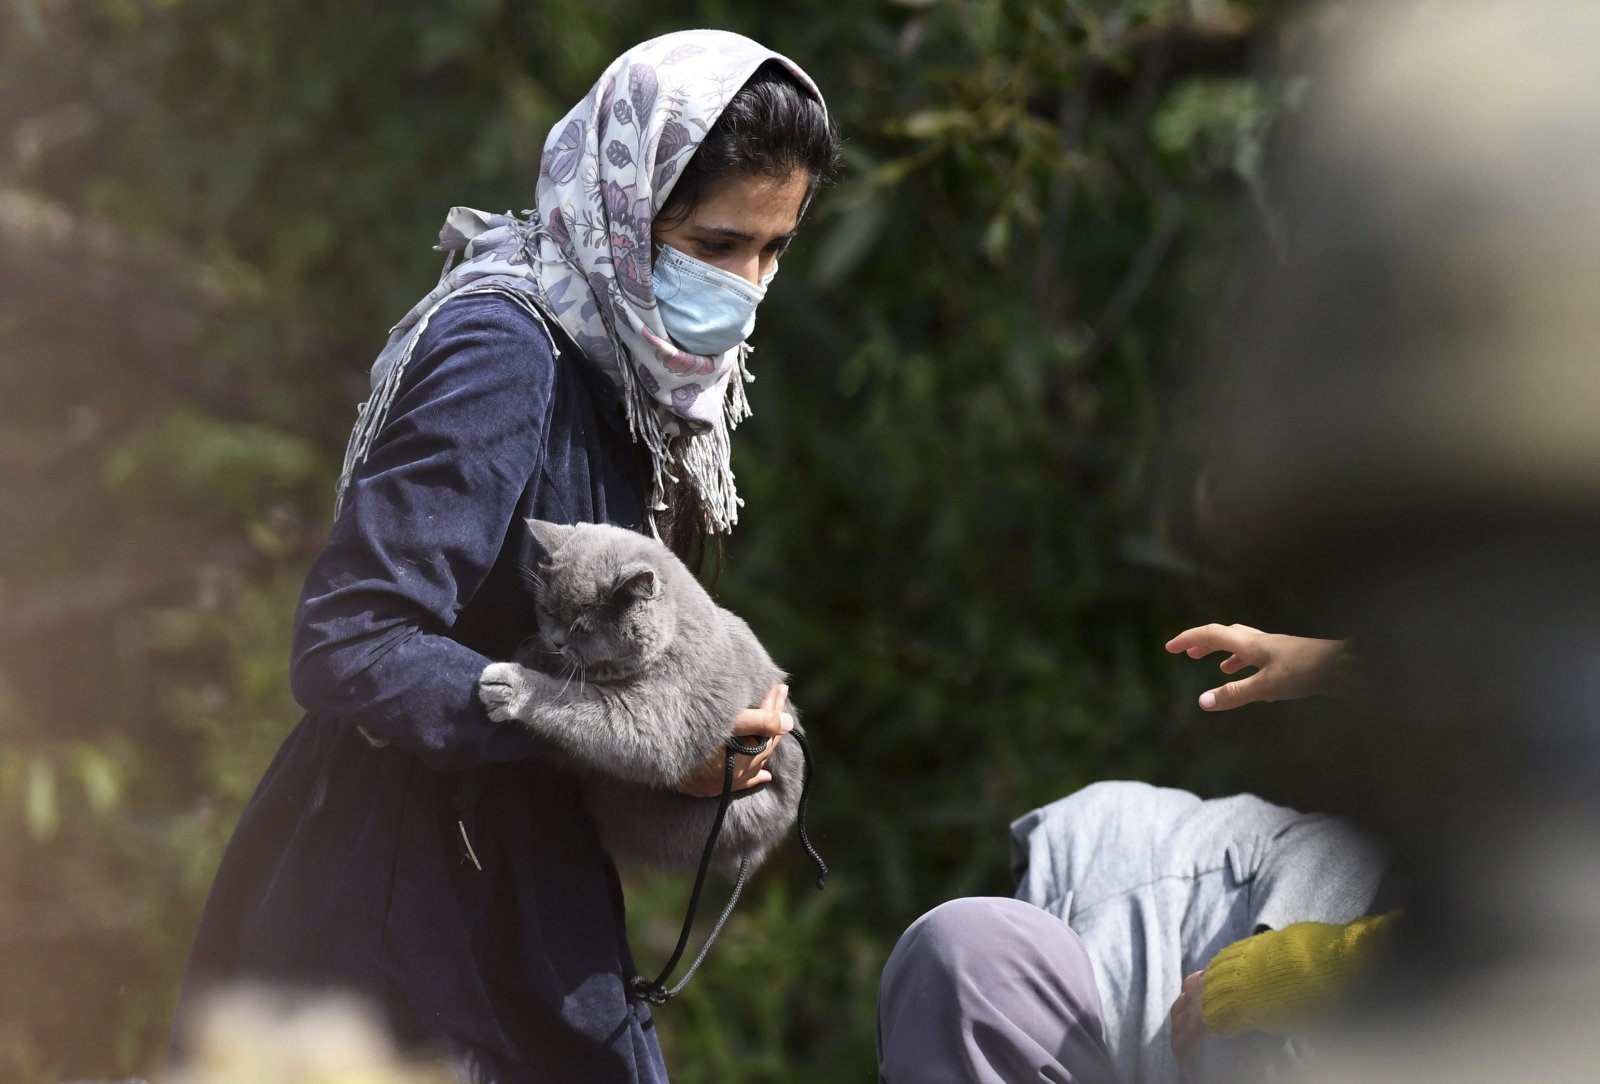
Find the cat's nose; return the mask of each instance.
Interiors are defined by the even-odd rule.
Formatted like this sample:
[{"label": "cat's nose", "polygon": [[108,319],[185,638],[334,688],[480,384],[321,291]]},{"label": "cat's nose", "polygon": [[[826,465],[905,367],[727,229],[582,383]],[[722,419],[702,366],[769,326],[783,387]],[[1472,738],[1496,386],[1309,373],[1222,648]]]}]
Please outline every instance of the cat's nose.
[{"label": "cat's nose", "polygon": [[546,634],[546,638],[551,648],[558,650],[562,649],[565,645],[568,638],[567,630],[552,629]]}]

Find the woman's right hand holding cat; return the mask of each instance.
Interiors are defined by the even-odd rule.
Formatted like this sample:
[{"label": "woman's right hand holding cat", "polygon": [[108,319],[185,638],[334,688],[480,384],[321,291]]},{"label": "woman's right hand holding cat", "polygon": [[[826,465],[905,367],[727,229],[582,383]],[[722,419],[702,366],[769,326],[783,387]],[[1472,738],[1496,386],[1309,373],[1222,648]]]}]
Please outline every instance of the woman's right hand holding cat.
[{"label": "woman's right hand holding cat", "polygon": [[[765,738],[769,739],[760,753],[751,756],[735,755],[733,790],[740,791],[771,782],[772,776],[765,766],[786,733],[793,729],[794,717],[787,709],[788,685],[778,684],[769,691],[759,707],[742,710],[732,722],[731,734],[748,744]],[[726,767],[726,750],[719,749],[697,770],[678,784],[678,792],[697,797],[716,797],[722,793]]]}]

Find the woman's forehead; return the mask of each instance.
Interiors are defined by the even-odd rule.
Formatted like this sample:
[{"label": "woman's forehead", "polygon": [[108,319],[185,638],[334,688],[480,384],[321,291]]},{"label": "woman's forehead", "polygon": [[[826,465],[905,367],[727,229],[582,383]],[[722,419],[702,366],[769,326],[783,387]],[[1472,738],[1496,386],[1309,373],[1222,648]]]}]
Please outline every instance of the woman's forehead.
[{"label": "woman's forehead", "polygon": [[804,170],[796,170],[781,178],[759,175],[734,176],[718,184],[699,203],[684,224],[698,230],[722,233],[730,239],[763,239],[788,235],[795,230],[804,201],[811,185],[811,177]]}]

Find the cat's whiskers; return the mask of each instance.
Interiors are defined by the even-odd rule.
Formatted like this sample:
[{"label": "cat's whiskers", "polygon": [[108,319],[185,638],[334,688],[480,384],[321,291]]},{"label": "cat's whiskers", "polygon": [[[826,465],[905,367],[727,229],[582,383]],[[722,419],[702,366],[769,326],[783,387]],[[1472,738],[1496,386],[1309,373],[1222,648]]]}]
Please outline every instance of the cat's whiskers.
[{"label": "cat's whiskers", "polygon": [[566,680],[559,695],[564,696],[571,683],[572,679],[576,676],[579,681],[579,698],[583,696],[585,672],[582,661],[567,655],[563,652],[561,656],[563,660]]},{"label": "cat's whiskers", "polygon": [[518,570],[528,584],[541,594],[545,589],[546,585],[541,575],[535,567],[526,565],[519,565]]}]

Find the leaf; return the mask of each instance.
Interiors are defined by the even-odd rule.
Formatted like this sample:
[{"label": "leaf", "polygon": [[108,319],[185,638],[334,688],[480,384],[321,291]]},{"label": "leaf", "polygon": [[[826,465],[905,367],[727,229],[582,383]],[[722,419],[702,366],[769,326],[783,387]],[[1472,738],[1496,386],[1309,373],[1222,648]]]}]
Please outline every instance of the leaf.
[{"label": "leaf", "polygon": [[863,199],[859,204],[840,217],[821,245],[817,258],[814,275],[819,283],[825,285],[836,283],[850,274],[862,262],[878,238],[887,219],[887,201],[875,195]]},{"label": "leaf", "polygon": [[687,128],[677,121],[669,121],[664,124],[658,141],[657,156],[658,162],[675,158],[692,140]]},{"label": "leaf", "polygon": [[889,122],[886,126],[889,134],[930,141],[973,126],[975,115],[966,110],[929,108]]},{"label": "leaf", "polygon": [[552,181],[558,184],[566,184],[576,175],[582,153],[585,129],[584,121],[575,118],[569,122],[546,155],[545,168]]},{"label": "leaf", "polygon": [[24,34],[32,41],[41,41],[46,37],[45,25],[35,0],[11,0],[11,5]]},{"label": "leaf", "polygon": [[1012,229],[1012,218],[1008,207],[1003,207],[989,221],[984,231],[982,244],[985,253],[994,264],[1002,263],[1010,245]]},{"label": "leaf", "polygon": [[691,142],[690,132],[685,126],[677,121],[668,121],[663,126],[657,142],[656,157],[656,166],[652,182],[653,187],[659,190],[664,188],[677,172],[677,157]]},{"label": "leaf", "polygon": [[43,755],[32,759],[29,765],[24,804],[25,821],[29,834],[34,840],[42,842],[54,837],[59,828],[60,818],[56,773],[50,762]]},{"label": "leaf", "polygon": [[1151,144],[1162,154],[1174,156],[1205,152],[1207,145],[1230,145],[1265,115],[1262,93],[1253,81],[1242,79],[1195,78],[1180,84],[1169,93],[1151,118],[1149,132]]},{"label": "leaf", "polygon": [[76,771],[89,807],[97,814],[103,816],[113,811],[119,805],[122,791],[122,772],[115,760],[103,750],[86,743],[77,743],[73,749]]},{"label": "leaf", "polygon": [[703,46],[697,44],[689,43],[677,47],[670,51],[662,60],[663,66],[679,64],[684,60],[700,54],[705,51]]},{"label": "leaf", "polygon": [[635,64],[629,68],[629,97],[634,108],[638,123],[641,128],[647,128],[656,100],[659,87],[658,81],[654,68],[646,64]]},{"label": "leaf", "polygon": [[247,514],[259,512],[264,501],[314,485],[323,462],[312,442],[296,434],[271,426],[213,418],[186,410],[175,410],[147,431],[108,453],[101,475],[107,489],[131,501],[163,502],[170,508],[182,503],[213,509],[228,508]]},{"label": "leaf", "polygon": [[876,187],[885,188],[895,186],[923,163],[923,157],[918,155],[892,159],[873,168],[868,175],[869,183]]}]

